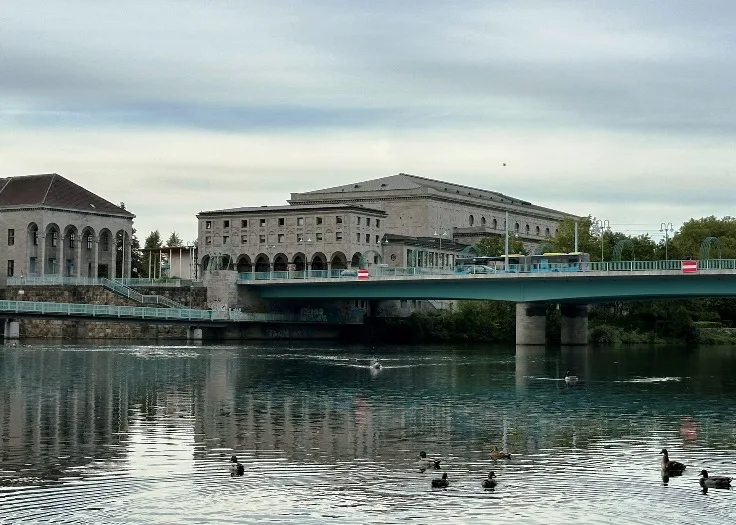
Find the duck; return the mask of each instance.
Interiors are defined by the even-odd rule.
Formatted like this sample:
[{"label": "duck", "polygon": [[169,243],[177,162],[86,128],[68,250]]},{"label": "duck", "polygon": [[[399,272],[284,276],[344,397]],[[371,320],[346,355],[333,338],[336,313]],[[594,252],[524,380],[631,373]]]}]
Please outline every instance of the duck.
[{"label": "duck", "polygon": [[492,471],[488,473],[488,478],[483,480],[482,484],[483,488],[494,488],[497,484],[497,480],[495,479],[495,475],[493,471]]},{"label": "duck", "polygon": [[371,366],[372,369],[378,370],[382,368],[382,366],[380,362],[376,359],[373,359],[370,366]]},{"label": "duck", "polygon": [[441,479],[433,479],[431,482],[431,486],[435,488],[445,488],[449,486],[449,482],[447,478],[447,473],[443,473],[443,474]]},{"label": "duck", "polygon": [[668,452],[666,448],[663,448],[660,453],[663,455],[661,462],[661,467],[663,472],[665,472],[671,476],[676,476],[681,474],[686,469],[686,465],[682,463],[674,461],[669,460]]},{"label": "duck", "polygon": [[243,476],[244,472],[244,466],[238,462],[237,458],[234,454],[231,458],[230,473],[232,477],[239,476]]},{"label": "duck", "polygon": [[426,452],[422,450],[419,455],[420,459],[419,461],[420,465],[420,469],[422,472],[427,469],[432,469],[439,470],[440,468],[441,459],[435,459],[427,457]]},{"label": "duck", "polygon": [[564,380],[567,385],[574,385],[578,383],[578,376],[576,375],[570,374],[572,373],[568,370],[566,373]]},{"label": "duck", "polygon": [[706,488],[718,488],[722,489],[731,488],[731,482],[733,478],[724,476],[715,476],[709,477],[707,470],[702,470],[700,474],[702,476],[699,481],[701,487]]},{"label": "duck", "polygon": [[511,459],[511,454],[507,452],[501,452],[495,444],[491,448],[491,457],[495,462],[495,460],[504,459]]}]

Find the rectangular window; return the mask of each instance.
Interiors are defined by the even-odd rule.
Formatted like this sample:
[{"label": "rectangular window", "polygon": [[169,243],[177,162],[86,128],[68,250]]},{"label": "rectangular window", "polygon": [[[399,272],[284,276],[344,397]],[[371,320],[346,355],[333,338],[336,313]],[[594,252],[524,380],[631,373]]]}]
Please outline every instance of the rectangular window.
[{"label": "rectangular window", "polygon": [[278,225],[281,226],[285,226],[285,218],[278,218]]},{"label": "rectangular window", "polygon": [[14,260],[8,260],[7,263],[7,276],[9,277],[13,277],[14,275]]},{"label": "rectangular window", "polygon": [[225,235],[224,235],[222,239],[223,245],[224,245],[228,244],[229,240],[229,236]]},{"label": "rectangular window", "polygon": [[323,218],[321,217],[316,217],[315,220],[316,225],[321,225],[323,222]]},{"label": "rectangular window", "polygon": [[379,228],[380,226],[380,219],[376,219],[376,227]]},{"label": "rectangular window", "polygon": [[37,258],[35,257],[31,257],[29,263],[29,275],[35,275],[37,271]]},{"label": "rectangular window", "polygon": [[375,243],[378,244],[380,243],[380,240],[379,235],[376,235],[375,238]]},{"label": "rectangular window", "polygon": [[266,225],[266,219],[263,219],[263,218],[259,220],[259,223],[261,227],[265,227]]},{"label": "rectangular window", "polygon": [[297,220],[297,226],[303,226],[304,224],[304,217],[298,217]]},{"label": "rectangular window", "polygon": [[206,236],[205,239],[205,244],[207,245],[211,245],[212,243],[212,237],[210,236]]},{"label": "rectangular window", "polygon": [[205,229],[211,229],[212,227],[212,221],[209,221],[209,220],[205,222]]},{"label": "rectangular window", "polygon": [[343,219],[342,216],[336,216],[336,224],[341,224],[343,223]]},{"label": "rectangular window", "polygon": [[370,234],[365,234],[365,240],[366,244],[369,244],[370,242]]},{"label": "rectangular window", "polygon": [[223,223],[223,227],[225,228],[229,228],[230,226],[230,220],[224,220]]},{"label": "rectangular window", "polygon": [[259,235],[259,243],[261,244],[265,244],[266,242],[266,236],[264,235]]},{"label": "rectangular window", "polygon": [[337,242],[341,242],[343,239],[343,237],[342,232],[336,232],[335,235],[335,239]]},{"label": "rectangular window", "polygon": [[8,245],[10,246],[14,245],[14,238],[15,236],[14,229],[8,229]]},{"label": "rectangular window", "polygon": [[321,233],[316,233],[316,241],[323,241],[323,234]]},{"label": "rectangular window", "polygon": [[247,219],[243,219],[242,221],[241,219],[241,228],[247,228],[248,226],[248,221]]},{"label": "rectangular window", "polygon": [[103,233],[101,236],[101,240],[102,246],[103,251],[109,251],[109,237],[107,233]]},{"label": "rectangular window", "polygon": [[279,233],[278,236],[278,243],[283,243],[285,238],[285,234],[281,233]]},{"label": "rectangular window", "polygon": [[361,223],[361,217],[357,216],[359,217],[355,217],[357,218],[357,225],[360,225]]},{"label": "rectangular window", "polygon": [[48,273],[52,274],[56,274],[56,259],[51,257],[48,261],[48,265],[49,271]]},{"label": "rectangular window", "polygon": [[305,238],[303,233],[297,233],[297,242],[301,243],[304,242]]},{"label": "rectangular window", "polygon": [[371,219],[370,218],[366,218],[366,226],[368,226],[369,227],[371,223]]},{"label": "rectangular window", "polygon": [[247,244],[248,242],[248,236],[246,235],[241,235],[241,244]]},{"label": "rectangular window", "polygon": [[38,245],[38,231],[39,230],[35,229],[33,231],[33,245]]},{"label": "rectangular window", "polygon": [[359,243],[360,243],[361,240],[360,233],[356,233],[356,242]]},{"label": "rectangular window", "polygon": [[75,248],[75,234],[72,232],[70,232],[69,235],[69,248]]},{"label": "rectangular window", "polygon": [[52,233],[52,237],[51,242],[52,247],[56,247],[58,244],[58,232],[55,230],[54,230],[50,233]]},{"label": "rectangular window", "polygon": [[87,250],[91,250],[92,248],[92,235],[87,233],[85,241],[86,243],[86,248]]}]

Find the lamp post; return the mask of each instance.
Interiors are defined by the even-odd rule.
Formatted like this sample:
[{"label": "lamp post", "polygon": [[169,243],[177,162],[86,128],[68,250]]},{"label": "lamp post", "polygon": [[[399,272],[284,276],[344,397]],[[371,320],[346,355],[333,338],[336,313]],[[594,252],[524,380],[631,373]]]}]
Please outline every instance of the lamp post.
[{"label": "lamp post", "polygon": [[446,237],[449,230],[450,229],[445,228],[441,229],[435,229],[433,236],[434,236],[439,238],[439,256],[441,265],[439,266],[444,267],[444,259],[443,255],[441,251],[442,250],[441,245],[443,235]]},{"label": "lamp post", "polygon": [[601,243],[601,261],[602,263],[604,258],[603,251],[603,237],[606,230],[610,231],[610,223],[608,219],[604,220],[598,219],[595,223],[600,233]]},{"label": "lamp post", "polygon": [[660,232],[663,232],[665,236],[665,260],[668,260],[668,233],[674,231],[672,222],[667,223],[663,222],[660,225]]},{"label": "lamp post", "polygon": [[268,244],[267,247],[267,251],[269,255],[269,280],[273,280],[273,273],[274,263],[272,259],[273,259],[273,251],[275,250],[276,246],[277,245]]},{"label": "lamp post", "polygon": [[304,250],[304,275],[307,279],[309,276],[307,249],[307,245],[312,243],[311,237],[307,237],[306,233],[302,234],[302,238]]}]

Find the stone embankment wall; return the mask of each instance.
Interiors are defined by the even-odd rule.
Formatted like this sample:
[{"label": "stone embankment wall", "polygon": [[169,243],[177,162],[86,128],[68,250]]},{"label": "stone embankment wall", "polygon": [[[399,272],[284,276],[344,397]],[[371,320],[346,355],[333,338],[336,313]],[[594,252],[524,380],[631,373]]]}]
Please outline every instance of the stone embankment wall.
[{"label": "stone embankment wall", "polygon": [[[72,339],[178,339],[187,340],[187,326],[177,324],[169,325],[153,323],[109,322],[19,318],[21,337],[29,338]],[[12,300],[45,301],[68,303],[103,304],[121,306],[142,306],[138,303],[120,296],[102,287],[92,286],[26,286],[7,288],[6,293],[7,298]],[[163,295],[188,307],[203,308],[206,304],[206,288],[163,288],[137,289],[140,293]]]}]

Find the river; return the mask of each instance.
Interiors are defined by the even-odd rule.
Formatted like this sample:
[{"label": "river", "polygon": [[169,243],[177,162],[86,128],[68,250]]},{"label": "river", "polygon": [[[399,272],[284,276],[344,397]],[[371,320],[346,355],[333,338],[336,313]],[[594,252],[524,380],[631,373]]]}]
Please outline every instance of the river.
[{"label": "river", "polygon": [[[736,348],[696,347],[551,348],[453,345],[363,347],[308,343],[256,343],[233,346],[38,344],[0,347],[0,523],[400,523],[594,523],[729,522],[736,516],[733,490],[699,490],[699,471],[736,476]],[[683,476],[663,479],[659,465],[661,448],[689,466]],[[441,470],[419,471],[419,451],[441,460]],[[243,477],[230,477],[228,460],[235,453],[246,471]],[[436,490],[430,483],[446,471],[450,487]],[[492,445],[511,453],[511,459],[492,461]],[[499,484],[485,491],[480,484],[492,469]],[[579,377],[579,384],[569,387],[563,379],[568,369]],[[369,367],[375,357],[383,366],[378,370]]]}]

